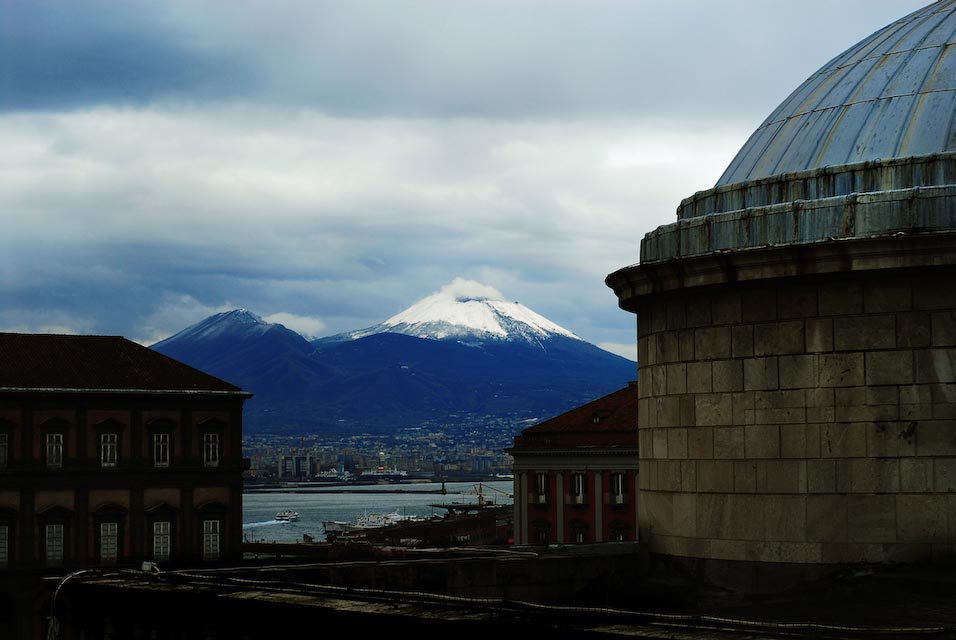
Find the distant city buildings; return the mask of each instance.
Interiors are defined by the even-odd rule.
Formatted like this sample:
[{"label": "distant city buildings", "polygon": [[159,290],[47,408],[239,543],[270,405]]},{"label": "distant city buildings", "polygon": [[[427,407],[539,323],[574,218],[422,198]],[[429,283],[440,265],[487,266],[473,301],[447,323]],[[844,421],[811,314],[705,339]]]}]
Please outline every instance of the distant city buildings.
[{"label": "distant city buildings", "polygon": [[252,481],[306,480],[304,473],[310,459],[312,477],[335,470],[356,474],[384,466],[412,473],[440,477],[444,475],[490,476],[511,473],[512,458],[504,449],[510,445],[517,430],[514,423],[502,424],[491,423],[485,426],[470,425],[466,428],[445,427],[438,433],[422,429],[398,429],[393,434],[370,433],[347,436],[327,436],[320,434],[288,436],[273,434],[248,434],[244,436],[244,456],[250,460],[250,467],[245,476]]}]

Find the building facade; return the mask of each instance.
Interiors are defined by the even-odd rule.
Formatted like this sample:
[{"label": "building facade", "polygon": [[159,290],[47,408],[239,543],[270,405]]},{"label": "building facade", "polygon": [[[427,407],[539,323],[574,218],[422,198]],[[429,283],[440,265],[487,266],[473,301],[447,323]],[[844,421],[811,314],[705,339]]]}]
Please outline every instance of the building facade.
[{"label": "building facade", "polygon": [[928,560],[952,556],[956,541],[956,138],[952,135],[956,104],[956,0],[940,0],[891,24],[834,58],[793,92],[749,139],[714,188],[696,194],[680,203],[677,221],[649,232],[641,243],[640,262],[606,277],[622,308],[636,314],[640,382],[641,540],[653,553],[712,561],[799,565]]},{"label": "building facade", "polygon": [[514,438],[514,446],[507,450],[513,456],[514,490],[514,544],[554,544],[632,541],[637,539],[638,409],[637,384],[632,385],[524,430]]},{"label": "building facade", "polygon": [[10,637],[23,637],[45,614],[51,576],[63,576],[80,568],[138,566],[147,560],[162,566],[206,565],[240,560],[243,462],[241,455],[242,407],[250,393],[120,337],[0,334],[0,582],[0,619],[20,628],[19,636],[6,629]]}]

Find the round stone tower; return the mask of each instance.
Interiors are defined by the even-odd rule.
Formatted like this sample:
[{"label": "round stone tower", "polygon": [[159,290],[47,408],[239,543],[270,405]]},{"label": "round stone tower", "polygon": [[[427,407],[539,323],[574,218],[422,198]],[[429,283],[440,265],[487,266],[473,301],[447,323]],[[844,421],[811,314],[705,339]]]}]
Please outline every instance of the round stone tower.
[{"label": "round stone tower", "polygon": [[640,457],[639,523],[641,540],[652,553],[698,559],[776,563],[820,564],[927,560],[956,553],[956,0],[939,0],[891,24],[834,58],[794,91],[751,136],[714,187],[683,200],[676,221],[645,234],[638,263],[611,273],[606,280],[623,308],[637,315]]}]

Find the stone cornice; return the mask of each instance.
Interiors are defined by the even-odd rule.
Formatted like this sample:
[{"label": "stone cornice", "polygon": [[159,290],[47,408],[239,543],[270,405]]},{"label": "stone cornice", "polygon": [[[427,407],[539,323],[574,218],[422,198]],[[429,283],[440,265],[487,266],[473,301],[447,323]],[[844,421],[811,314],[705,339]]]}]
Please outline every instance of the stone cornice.
[{"label": "stone cornice", "polygon": [[860,193],[810,200],[796,200],[778,204],[742,209],[685,219],[658,228],[646,234],[641,243],[640,264],[694,257],[724,251],[737,251],[785,245],[802,245],[834,240],[924,233],[934,231],[950,231],[956,229],[956,212],[951,205],[956,196],[956,186],[949,185],[867,193]]},{"label": "stone cornice", "polygon": [[956,230],[912,234],[900,233],[885,237],[855,238],[747,249],[720,251],[708,254],[635,265],[621,269],[607,276],[605,282],[614,292],[622,309],[636,313],[639,297],[695,287],[712,286],[775,278],[928,267],[956,266]]}]

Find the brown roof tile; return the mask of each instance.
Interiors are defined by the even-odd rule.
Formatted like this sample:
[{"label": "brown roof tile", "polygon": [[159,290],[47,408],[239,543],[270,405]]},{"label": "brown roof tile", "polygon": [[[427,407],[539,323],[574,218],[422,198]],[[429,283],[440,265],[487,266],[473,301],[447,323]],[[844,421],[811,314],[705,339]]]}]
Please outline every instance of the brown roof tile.
[{"label": "brown roof tile", "polygon": [[108,336],[0,333],[0,389],[47,389],[183,391],[241,392],[240,388],[122,337]]},{"label": "brown roof tile", "polygon": [[636,383],[631,383],[626,387],[526,429],[515,437],[515,448],[561,445],[586,446],[590,444],[599,445],[615,444],[622,445],[636,445],[638,432],[638,388]]}]

